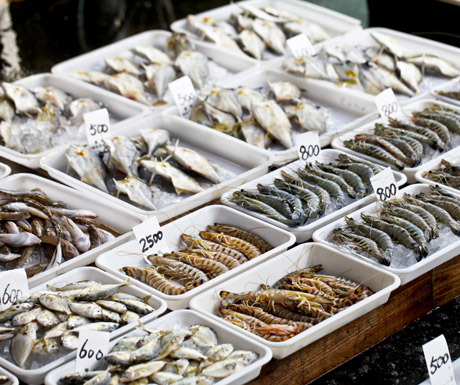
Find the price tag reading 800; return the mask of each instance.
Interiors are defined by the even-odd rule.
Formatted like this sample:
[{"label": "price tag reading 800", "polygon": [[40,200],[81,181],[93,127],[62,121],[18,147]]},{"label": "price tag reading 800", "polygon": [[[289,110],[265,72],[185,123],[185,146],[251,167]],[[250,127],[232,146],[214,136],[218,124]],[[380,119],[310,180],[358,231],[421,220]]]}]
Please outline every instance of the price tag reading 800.
[{"label": "price tag reading 800", "polygon": [[180,115],[186,118],[188,117],[190,111],[194,105],[197,95],[191,80],[188,76],[184,76],[180,78],[170,83],[169,83],[168,87],[172,95]]},{"label": "price tag reading 800", "polygon": [[318,134],[317,130],[304,133],[300,134],[295,137],[296,146],[299,159],[307,163],[312,162],[320,154],[321,148]]},{"label": "price tag reading 800", "polygon": [[370,178],[371,184],[377,197],[380,202],[385,202],[397,196],[399,191],[394,176],[390,166],[379,173]]},{"label": "price tag reading 800", "polygon": [[96,368],[98,364],[103,362],[104,356],[107,355],[109,348],[110,333],[90,330],[81,330],[79,333],[79,345],[77,350],[76,367],[76,372],[87,372]]},{"label": "price tag reading 800", "polygon": [[443,334],[427,343],[422,346],[430,379],[431,385],[454,385],[456,384],[453,367],[446,340]]},{"label": "price tag reading 800", "polygon": [[375,100],[376,105],[379,112],[382,118],[386,120],[390,117],[395,118],[404,118],[404,113],[396,99],[396,98],[392,89],[388,88],[380,93],[381,94],[376,95]]},{"label": "price tag reading 800", "polygon": [[147,255],[152,254],[159,251],[165,251],[164,248],[166,244],[163,233],[156,217],[151,217],[142,223],[132,228],[142,253]]}]

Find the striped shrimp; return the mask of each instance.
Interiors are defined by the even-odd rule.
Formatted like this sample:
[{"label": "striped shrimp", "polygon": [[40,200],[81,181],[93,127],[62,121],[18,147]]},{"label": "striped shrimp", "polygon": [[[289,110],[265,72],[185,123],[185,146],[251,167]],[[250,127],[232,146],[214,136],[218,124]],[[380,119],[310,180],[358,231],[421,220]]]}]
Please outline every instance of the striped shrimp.
[{"label": "striped shrimp", "polygon": [[375,174],[371,167],[365,164],[357,163],[350,163],[342,162],[336,166],[353,172],[358,175],[364,183],[366,188],[366,193],[369,194],[373,192],[372,186],[370,180]]},{"label": "striped shrimp", "polygon": [[[381,138],[383,138],[390,143],[395,146],[404,153],[404,154],[410,161],[410,166],[414,167],[420,164],[422,159],[422,155],[417,153],[413,146],[407,142],[405,137],[404,139],[391,137],[392,136],[382,135]],[[417,144],[421,145],[418,141]],[[423,145],[422,148],[423,150]]]},{"label": "striped shrimp", "polygon": [[206,231],[200,231],[199,236],[204,240],[220,244],[226,247],[234,249],[244,254],[246,258],[250,260],[255,258],[261,255],[260,251],[257,247],[250,243],[239,238],[234,237],[226,235],[223,233],[217,233]]},{"label": "striped shrimp", "polygon": [[142,282],[166,294],[171,295],[179,295],[184,293],[188,290],[185,287],[177,285],[167,279],[162,275],[157,272],[154,268],[143,268],[131,266],[126,266],[120,269],[129,276]]},{"label": "striped shrimp", "polygon": [[410,222],[420,229],[421,229],[426,240],[430,241],[433,236],[432,230],[431,228],[420,215],[414,212],[404,208],[396,206],[391,202],[385,202],[384,207],[381,211],[381,214],[388,216],[398,217]]},{"label": "striped shrimp", "polygon": [[339,154],[338,157],[339,161],[337,166],[341,166],[345,164],[362,164],[372,169],[373,173],[376,174],[382,171],[383,167],[367,160],[363,159],[358,159],[346,154]]},{"label": "striped shrimp", "polygon": [[353,188],[339,175],[337,175],[333,173],[324,171],[320,169],[309,164],[308,163],[305,167],[306,171],[308,171],[324,179],[327,179],[334,182],[338,185],[339,185],[343,192],[348,194],[349,196],[353,198],[355,197],[355,193]]},{"label": "striped shrimp", "polygon": [[422,117],[419,112],[413,112],[414,118],[411,120],[417,125],[425,127],[437,133],[440,138],[446,143],[450,149],[452,142],[451,134],[448,128],[442,123],[432,119]]},{"label": "striped shrimp", "polygon": [[316,165],[324,171],[337,174],[341,176],[353,189],[357,198],[361,198],[365,196],[366,192],[366,187],[363,181],[360,176],[352,171],[342,169],[338,167],[332,165],[322,164],[317,160]]},{"label": "striped shrimp", "polygon": [[225,273],[229,270],[225,265],[215,260],[206,258],[207,257],[201,257],[193,254],[189,254],[185,252],[177,251],[175,252],[167,253],[162,256],[172,259],[188,264],[198,269],[203,271],[211,279]]},{"label": "striped shrimp", "polygon": [[260,305],[264,311],[271,313],[278,317],[288,320],[296,322],[300,322],[314,325],[330,317],[330,314],[324,312],[320,314],[319,313],[314,317],[303,314],[287,308],[284,306],[274,302],[271,302],[267,304],[260,304]]},{"label": "striped shrimp", "polygon": [[303,291],[307,291],[311,294],[323,296],[330,299],[334,299],[334,292],[330,286],[327,283],[316,280],[309,278],[298,276],[286,276],[285,279],[287,283],[297,286],[297,285],[301,286]]},{"label": "striped shrimp", "polygon": [[439,122],[446,126],[451,132],[456,134],[460,134],[460,119],[454,114],[447,112],[423,111],[416,116],[427,118],[434,120]]},{"label": "striped shrimp", "polygon": [[443,208],[445,210],[456,220],[460,220],[460,208],[459,203],[446,197],[438,196],[430,195],[432,196],[425,196],[424,199],[427,202],[432,203],[439,207]]},{"label": "striped shrimp", "polygon": [[400,120],[394,119],[390,117],[388,119],[391,126],[414,132],[422,135],[434,141],[438,150],[442,152],[446,150],[446,143],[441,139],[437,133],[425,127],[409,123],[406,123]]},{"label": "striped shrimp", "polygon": [[[460,176],[460,167],[451,163],[444,159],[441,159],[440,162],[443,168],[443,172],[444,171],[453,176]],[[430,186],[430,188],[434,188],[434,186]],[[436,190],[440,190],[439,188]]]},{"label": "striped shrimp", "polygon": [[438,223],[435,217],[428,211],[422,207],[414,204],[409,203],[404,200],[396,200],[391,203],[398,207],[409,210],[417,214],[428,224],[432,231],[432,238],[437,238],[439,234],[439,230]]},{"label": "striped shrimp", "polygon": [[185,253],[192,254],[206,258],[217,261],[225,265],[229,269],[237,268],[240,264],[238,260],[226,254],[220,252],[216,252],[210,251],[203,249],[184,249],[180,251]]},{"label": "striped shrimp", "polygon": [[242,189],[242,190],[234,192],[234,197],[241,198],[249,198],[257,200],[266,204],[270,206],[287,218],[291,218],[292,214],[292,210],[290,206],[286,200],[281,197],[273,195],[266,194],[258,192],[254,192]]},{"label": "striped shrimp", "polygon": [[377,159],[393,165],[400,170],[403,170],[405,167],[405,163],[395,157],[386,150],[376,145],[369,143],[361,141],[352,140],[348,140],[343,143],[345,147],[349,148],[354,151],[373,157]]},{"label": "striped shrimp", "polygon": [[[278,188],[288,192],[294,195],[299,197],[306,204],[302,204],[303,209],[300,214],[300,218],[305,218],[305,222],[309,218],[319,216],[323,214],[320,210],[320,198],[316,194],[309,190],[296,185],[288,183],[282,179],[276,178],[273,183]],[[294,211],[293,215],[293,219],[295,219],[295,213]]]}]

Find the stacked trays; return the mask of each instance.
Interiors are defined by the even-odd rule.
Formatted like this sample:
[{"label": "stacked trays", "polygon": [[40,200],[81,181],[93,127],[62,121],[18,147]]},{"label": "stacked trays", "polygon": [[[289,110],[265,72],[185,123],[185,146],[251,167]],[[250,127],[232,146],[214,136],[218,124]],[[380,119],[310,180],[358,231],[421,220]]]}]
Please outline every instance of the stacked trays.
[{"label": "stacked trays", "polygon": [[[29,369],[21,368],[12,362],[10,357],[8,360],[4,357],[4,353],[0,353],[0,365],[17,375],[17,377],[28,384],[41,384],[49,371],[62,365],[66,362],[75,358],[77,351],[70,351],[67,354],[51,355],[51,359],[42,358],[46,362],[39,364],[37,368]],[[82,280],[92,280],[106,284],[118,284],[124,282],[96,268],[88,267],[81,267],[68,272],[47,282],[47,284],[59,287]],[[121,288],[120,292],[128,293],[136,296],[142,298],[149,296],[147,303],[156,310],[140,318],[144,324],[156,318],[166,310],[166,303],[162,300],[150,294],[134,285],[129,285]],[[111,331],[110,338],[113,339],[123,335],[139,325],[136,321]],[[31,294],[42,290],[46,290],[48,286],[44,283],[31,289]]]},{"label": "stacked trays", "polygon": [[[268,260],[274,256],[284,251],[295,242],[294,236],[288,232],[224,206],[209,206],[189,214],[162,227],[163,234],[166,241],[166,248],[171,251],[179,250],[179,246],[183,244],[180,239],[180,234],[185,233],[196,237],[199,231],[206,230],[207,226],[216,223],[222,223],[240,228],[253,233],[261,237],[271,244],[275,248],[226,272],[191,290],[179,295],[168,295],[136,280],[132,280],[133,283],[163,299],[168,303],[168,307],[173,310],[187,307],[190,301],[195,295],[220,283],[227,279]],[[97,266],[122,279],[126,279],[127,275],[120,271],[121,267],[130,266],[146,267],[151,266],[140,252],[140,247],[136,240],[132,240],[101,255],[96,262]]]},{"label": "stacked trays", "polygon": [[2,368],[0,366],[0,376],[6,376],[9,380],[9,382],[6,382],[6,385],[19,385],[19,380],[13,375]]},{"label": "stacked trays", "polygon": [[[234,192],[241,190],[256,190],[257,184],[271,184],[277,178],[281,178],[281,173],[286,172],[291,175],[295,175],[295,171],[299,168],[303,167],[303,162],[299,160],[245,184],[236,189],[229,191],[222,195],[221,199],[222,203],[265,221],[296,235],[297,242],[304,242],[310,239],[314,231],[320,228],[330,222],[342,216],[368,204],[374,200],[373,195],[369,195],[363,198],[354,201],[343,207],[338,210],[332,209],[332,211],[318,219],[311,221],[307,224],[302,226],[291,227],[276,220],[270,218],[263,214],[248,210],[231,201]],[[333,149],[327,149],[321,151],[317,158],[318,162],[327,163],[331,162],[335,164],[338,157],[341,152]],[[406,176],[398,172],[394,172],[395,180],[399,186],[403,185],[406,180]]]},{"label": "stacked trays", "polygon": [[8,165],[1,163],[0,164],[0,178],[3,178],[7,176],[11,173],[11,169]]}]

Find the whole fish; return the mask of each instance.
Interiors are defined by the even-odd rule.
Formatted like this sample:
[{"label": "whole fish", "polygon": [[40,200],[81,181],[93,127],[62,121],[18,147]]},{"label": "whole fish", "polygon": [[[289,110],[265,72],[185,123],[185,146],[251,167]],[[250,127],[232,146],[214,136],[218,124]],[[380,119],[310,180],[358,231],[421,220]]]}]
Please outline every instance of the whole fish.
[{"label": "whole fish", "polygon": [[206,83],[209,76],[209,68],[208,61],[207,57],[203,54],[199,52],[189,51],[183,51],[177,58],[175,61],[175,64],[185,76],[189,76],[193,84],[196,88],[201,89]]},{"label": "whole fish", "polygon": [[114,180],[115,186],[118,192],[128,195],[129,199],[135,203],[139,204],[141,206],[151,210],[156,210],[156,207],[153,203],[153,195],[152,191],[148,185],[142,180],[138,178],[132,177],[127,177],[120,181]]},{"label": "whole fish", "polygon": [[245,29],[238,34],[238,39],[241,43],[243,50],[250,55],[259,60],[262,60],[265,49],[265,43],[255,32]]},{"label": "whole fish", "polygon": [[103,139],[104,143],[108,149],[110,155],[109,160],[109,164],[111,164],[117,169],[125,173],[129,177],[138,177],[137,167],[137,163],[136,161],[139,156],[139,152],[131,139],[125,136],[117,136],[110,139]]},{"label": "whole fish", "polygon": [[131,61],[123,57],[113,57],[109,58],[105,58],[105,61],[106,65],[116,72],[125,72],[134,75],[140,75],[140,71],[136,65]]},{"label": "whole fish", "polygon": [[33,349],[33,347],[37,338],[37,331],[39,327],[36,322],[31,322],[21,328],[17,334],[13,338],[11,343],[10,350],[11,356],[16,364],[20,367],[23,368]]},{"label": "whole fish", "polygon": [[22,114],[27,115],[31,115],[39,114],[40,110],[38,101],[31,91],[30,91],[25,87],[18,85],[5,82],[2,82],[2,87],[6,96],[13,102],[17,111]]}]

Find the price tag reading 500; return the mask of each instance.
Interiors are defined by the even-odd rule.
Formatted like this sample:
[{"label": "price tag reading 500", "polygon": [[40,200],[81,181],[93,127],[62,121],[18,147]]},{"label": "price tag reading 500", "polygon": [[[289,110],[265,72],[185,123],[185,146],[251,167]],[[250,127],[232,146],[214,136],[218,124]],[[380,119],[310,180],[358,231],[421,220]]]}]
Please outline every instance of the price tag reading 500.
[{"label": "price tag reading 500", "polygon": [[453,367],[446,340],[443,334],[426,343],[422,346],[430,379],[431,385],[454,385],[456,384]]},{"label": "price tag reading 500", "polygon": [[132,228],[142,253],[147,254],[151,254],[160,250],[164,251],[165,243],[163,231],[161,230],[160,226],[156,217],[151,217],[142,223]]},{"label": "price tag reading 500", "polygon": [[101,158],[107,153],[107,150],[102,139],[111,137],[109,117],[107,109],[106,108],[98,110],[89,112],[84,114],[85,125],[86,127],[87,140],[89,145],[94,151],[98,153]]}]

